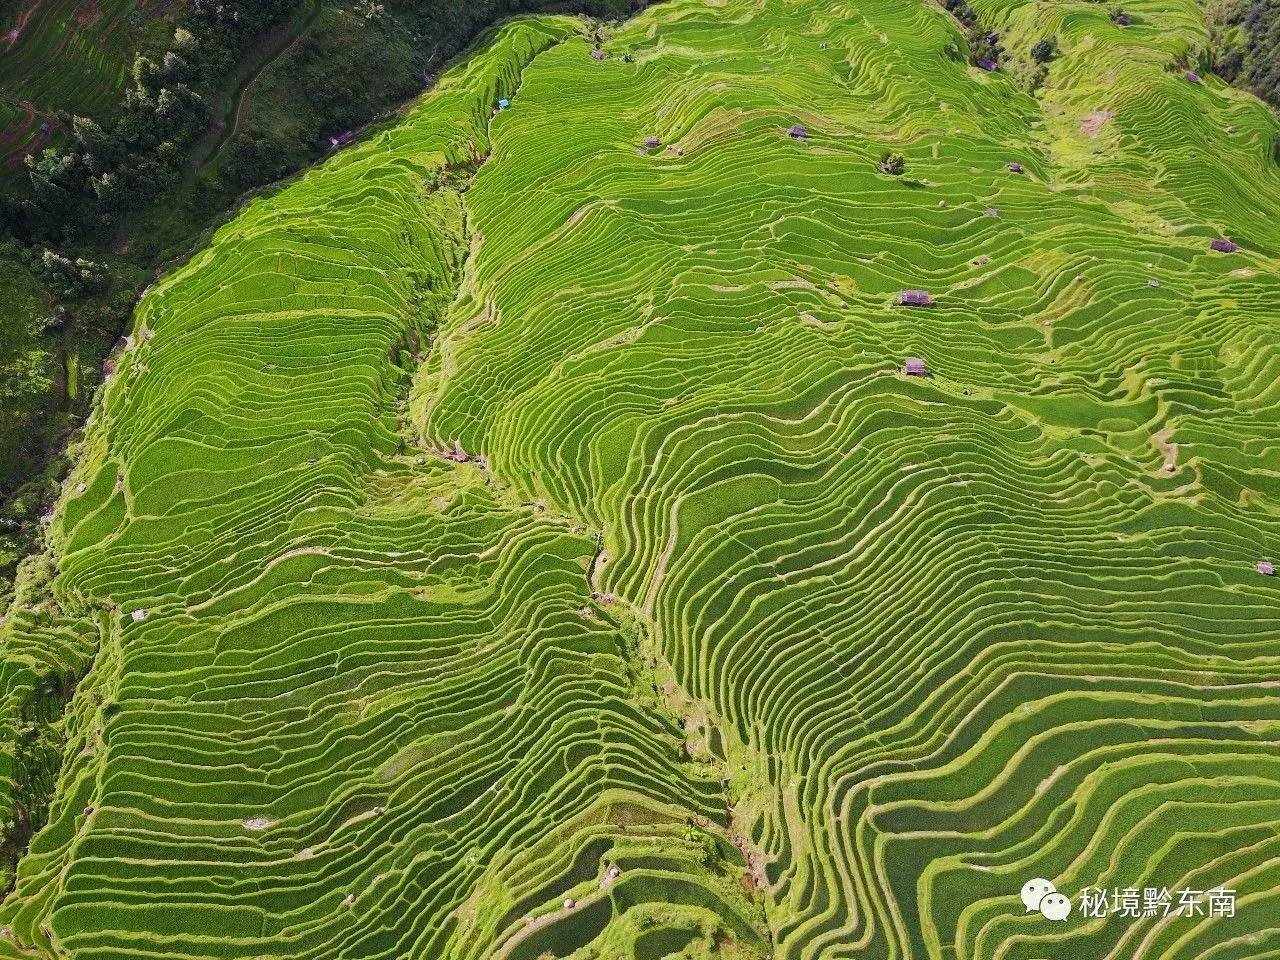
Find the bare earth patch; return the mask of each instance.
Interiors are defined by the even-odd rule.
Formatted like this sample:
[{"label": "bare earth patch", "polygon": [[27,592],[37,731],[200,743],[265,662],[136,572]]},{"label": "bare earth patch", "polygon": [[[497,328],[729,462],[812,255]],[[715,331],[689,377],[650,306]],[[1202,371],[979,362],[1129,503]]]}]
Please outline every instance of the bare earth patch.
[{"label": "bare earth patch", "polygon": [[1176,469],[1178,454],[1178,445],[1172,442],[1173,426],[1167,426],[1152,436],[1152,442],[1164,459],[1164,470],[1171,472]]},{"label": "bare earth patch", "polygon": [[97,0],[87,0],[87,2],[81,3],[73,17],[80,26],[89,26],[101,18],[101,12]]},{"label": "bare earth patch", "polygon": [[769,889],[769,884],[764,856],[744,834],[736,830],[730,832],[728,836],[729,841],[739,850],[747,864],[747,871],[742,878],[741,885],[744,891],[749,894],[758,891],[764,891]]},{"label": "bare earth patch", "polygon": [[1115,115],[1110,111],[1096,111],[1088,114],[1081,121],[1079,128],[1083,135],[1091,139],[1097,139],[1102,129]]}]

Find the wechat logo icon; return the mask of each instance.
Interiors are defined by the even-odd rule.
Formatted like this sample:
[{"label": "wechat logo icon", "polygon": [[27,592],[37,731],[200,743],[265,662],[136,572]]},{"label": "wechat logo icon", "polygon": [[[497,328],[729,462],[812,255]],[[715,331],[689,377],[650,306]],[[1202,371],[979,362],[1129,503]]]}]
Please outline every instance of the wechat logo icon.
[{"label": "wechat logo icon", "polygon": [[1057,892],[1053,883],[1043,878],[1035,878],[1026,882],[1021,889],[1021,898],[1027,912],[1039,912],[1047,919],[1054,922],[1065,921],[1071,912],[1072,906],[1070,899],[1064,895]]}]

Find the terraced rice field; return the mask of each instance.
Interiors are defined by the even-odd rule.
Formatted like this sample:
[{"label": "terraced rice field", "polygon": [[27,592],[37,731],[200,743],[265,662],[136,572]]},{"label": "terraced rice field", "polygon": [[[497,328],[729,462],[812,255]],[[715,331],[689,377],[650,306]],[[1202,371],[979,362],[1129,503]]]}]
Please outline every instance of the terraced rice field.
[{"label": "terraced rice field", "polygon": [[0,12],[0,101],[0,169],[12,167],[27,153],[42,147],[56,130],[56,112],[62,109],[74,114],[98,116],[115,108],[130,71],[138,33],[145,23],[172,6],[172,0],[25,0],[6,4]]},{"label": "terraced rice field", "polygon": [[[597,61],[578,21],[546,17],[512,22],[402,117],[246,211],[143,299],[52,523],[62,618],[96,628],[100,645],[64,719],[70,740],[53,809],[0,910],[0,955],[93,958],[942,958],[1240,958],[1280,957],[1280,715],[1277,581],[1255,567],[1280,552],[1277,125],[1262,105],[1211,80],[1190,84],[1180,61],[1205,35],[1191,0],[1142,0],[1125,30],[1093,3],[981,1],[977,13],[1015,51],[1056,33],[1063,52],[1036,99],[1008,75],[967,65],[960,28],[935,4],[894,0],[669,0],[609,35]],[[1235,889],[1235,915],[1046,918],[1023,909],[1018,889],[1042,876],[1073,897],[1084,887]],[[35,644],[31,622],[12,614],[0,640]],[[906,155],[907,179],[876,171],[885,149]],[[896,307],[901,289],[928,289],[933,309]],[[906,356],[925,358],[931,378],[900,374]]]}]

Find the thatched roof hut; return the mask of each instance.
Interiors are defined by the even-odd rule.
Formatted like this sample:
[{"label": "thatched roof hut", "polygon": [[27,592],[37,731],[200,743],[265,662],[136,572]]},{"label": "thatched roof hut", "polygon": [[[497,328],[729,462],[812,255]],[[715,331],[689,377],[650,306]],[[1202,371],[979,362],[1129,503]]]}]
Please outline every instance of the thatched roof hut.
[{"label": "thatched roof hut", "polygon": [[918,307],[928,307],[933,306],[933,301],[928,291],[913,289],[901,291],[898,298],[898,304],[901,306]]}]

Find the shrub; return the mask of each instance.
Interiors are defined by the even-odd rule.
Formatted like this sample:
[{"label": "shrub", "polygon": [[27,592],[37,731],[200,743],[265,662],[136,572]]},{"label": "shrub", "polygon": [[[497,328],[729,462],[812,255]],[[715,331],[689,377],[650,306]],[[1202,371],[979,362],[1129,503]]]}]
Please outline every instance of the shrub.
[{"label": "shrub", "polygon": [[79,299],[101,290],[106,284],[108,275],[105,267],[83,258],[73,260],[46,248],[41,258],[46,277],[51,286],[62,296],[68,299]]},{"label": "shrub", "polygon": [[1031,55],[1036,62],[1042,64],[1047,63],[1056,57],[1058,50],[1055,38],[1045,38],[1036,43],[1032,48]]},{"label": "shrub", "polygon": [[1221,77],[1246,88],[1274,105],[1280,105],[1280,0],[1237,0],[1220,8],[1219,20],[1214,29],[1214,70]]},{"label": "shrub", "polygon": [[902,154],[894,152],[887,151],[881,155],[879,163],[879,169],[884,173],[895,176],[900,176],[905,172],[906,166],[905,158]]}]

